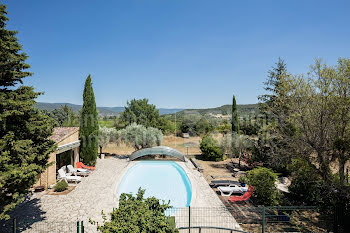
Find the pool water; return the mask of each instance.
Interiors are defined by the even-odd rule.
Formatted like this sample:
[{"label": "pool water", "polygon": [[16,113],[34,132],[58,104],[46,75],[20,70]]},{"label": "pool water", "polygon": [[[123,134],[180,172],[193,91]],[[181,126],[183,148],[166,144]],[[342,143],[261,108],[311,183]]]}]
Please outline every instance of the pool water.
[{"label": "pool water", "polygon": [[192,187],[189,179],[184,170],[180,165],[173,161],[139,161],[126,172],[118,188],[118,197],[123,193],[129,193],[136,194],[139,188],[145,189],[145,197],[153,196],[161,200],[170,201],[170,205],[174,207],[186,207],[190,205],[192,194]]}]

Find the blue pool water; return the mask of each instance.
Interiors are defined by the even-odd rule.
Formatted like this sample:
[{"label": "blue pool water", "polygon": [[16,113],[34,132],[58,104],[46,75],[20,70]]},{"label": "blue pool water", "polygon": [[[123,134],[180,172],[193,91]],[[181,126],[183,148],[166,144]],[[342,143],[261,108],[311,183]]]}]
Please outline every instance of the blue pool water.
[{"label": "blue pool water", "polygon": [[182,167],[174,161],[140,161],[128,170],[122,179],[118,189],[118,197],[123,193],[130,193],[134,194],[137,193],[139,187],[146,190],[145,193],[145,197],[153,196],[159,199],[167,201],[170,200],[170,205],[174,207],[186,207],[190,205],[192,194],[192,187],[189,179]]}]

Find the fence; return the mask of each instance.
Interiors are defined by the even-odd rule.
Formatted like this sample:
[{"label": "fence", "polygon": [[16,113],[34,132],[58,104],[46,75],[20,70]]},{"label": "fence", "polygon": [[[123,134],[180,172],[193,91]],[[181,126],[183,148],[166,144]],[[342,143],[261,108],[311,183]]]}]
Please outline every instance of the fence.
[{"label": "fence", "polygon": [[[180,233],[207,233],[260,232],[331,232],[342,232],[337,228],[339,219],[339,211],[321,211],[317,208],[312,206],[275,206],[247,207],[243,205],[236,205],[231,207],[203,208],[174,208],[166,210],[166,215],[169,223],[178,229]],[[87,222],[80,221],[64,222],[31,221],[20,219],[13,219],[4,223],[0,223],[0,232],[13,233],[25,232],[32,233],[74,233],[97,232],[96,227]]]},{"label": "fence", "polygon": [[35,221],[19,219],[14,218],[4,223],[0,224],[0,233],[18,233],[22,232],[31,233],[81,233],[84,231],[81,231],[83,224],[83,222],[75,221],[54,221],[56,222],[48,221]]},{"label": "fence", "polygon": [[311,206],[274,206],[248,207],[236,205],[231,207],[205,208],[175,208],[167,210],[166,215],[170,217],[172,221],[179,230],[179,232],[199,233],[224,232],[285,232],[325,232],[330,231],[337,232],[336,228],[337,224],[334,224],[335,215],[331,212],[321,212],[317,207]]}]

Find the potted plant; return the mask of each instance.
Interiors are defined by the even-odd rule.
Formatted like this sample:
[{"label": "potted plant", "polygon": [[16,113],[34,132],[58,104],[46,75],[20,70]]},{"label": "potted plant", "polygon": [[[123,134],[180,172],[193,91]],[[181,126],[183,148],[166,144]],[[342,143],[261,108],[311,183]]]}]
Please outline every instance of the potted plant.
[{"label": "potted plant", "polygon": [[240,182],[242,187],[246,187],[245,186],[247,182],[247,176],[240,176],[239,178],[239,182]]}]

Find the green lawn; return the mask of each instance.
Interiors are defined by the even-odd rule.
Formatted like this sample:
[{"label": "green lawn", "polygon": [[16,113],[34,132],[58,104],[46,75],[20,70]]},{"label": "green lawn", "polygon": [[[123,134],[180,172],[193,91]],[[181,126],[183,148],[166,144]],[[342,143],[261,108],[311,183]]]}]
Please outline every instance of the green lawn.
[{"label": "green lawn", "polygon": [[99,120],[98,122],[100,127],[105,127],[112,128],[114,127],[114,123],[113,120]]}]

